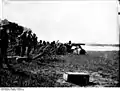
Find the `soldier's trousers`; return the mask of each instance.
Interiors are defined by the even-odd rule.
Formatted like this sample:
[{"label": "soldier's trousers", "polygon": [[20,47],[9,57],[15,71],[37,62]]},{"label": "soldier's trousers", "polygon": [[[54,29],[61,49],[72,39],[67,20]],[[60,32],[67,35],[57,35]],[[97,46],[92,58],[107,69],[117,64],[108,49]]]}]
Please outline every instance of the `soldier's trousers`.
[{"label": "soldier's trousers", "polygon": [[31,51],[32,46],[31,48],[30,44],[27,49],[27,55],[28,57]]},{"label": "soldier's trousers", "polygon": [[31,50],[31,46],[30,45],[28,46],[22,46],[22,52],[21,56],[24,56],[27,49],[27,55],[28,57]]},{"label": "soldier's trousers", "polygon": [[7,64],[8,67],[9,65],[7,57],[7,48],[3,47],[1,48],[0,49],[0,62],[1,60],[0,67],[1,65],[1,68],[3,63]]},{"label": "soldier's trousers", "polygon": [[20,56],[21,50],[21,46],[17,46],[16,45],[15,50],[16,55]]},{"label": "soldier's trousers", "polygon": [[22,51],[21,56],[23,57],[25,55],[26,47],[25,45],[22,45]]}]

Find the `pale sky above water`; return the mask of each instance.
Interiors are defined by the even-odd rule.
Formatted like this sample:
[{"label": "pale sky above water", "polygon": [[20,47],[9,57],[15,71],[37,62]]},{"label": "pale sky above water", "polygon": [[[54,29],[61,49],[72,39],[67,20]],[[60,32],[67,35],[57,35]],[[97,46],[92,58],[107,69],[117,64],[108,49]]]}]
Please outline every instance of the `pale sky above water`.
[{"label": "pale sky above water", "polygon": [[71,42],[93,43],[115,44],[119,44],[118,38],[119,40],[118,29],[118,18],[117,3],[115,0],[105,1],[98,0],[98,1],[91,0],[87,0],[85,1],[81,0],[81,1],[37,1],[28,2],[20,1],[15,2],[15,1],[3,3],[3,12],[2,17],[19,24],[32,29],[32,31],[36,33],[39,38],[39,39],[51,41],[56,40],[60,40],[61,42],[65,42],[71,40],[73,41]]}]

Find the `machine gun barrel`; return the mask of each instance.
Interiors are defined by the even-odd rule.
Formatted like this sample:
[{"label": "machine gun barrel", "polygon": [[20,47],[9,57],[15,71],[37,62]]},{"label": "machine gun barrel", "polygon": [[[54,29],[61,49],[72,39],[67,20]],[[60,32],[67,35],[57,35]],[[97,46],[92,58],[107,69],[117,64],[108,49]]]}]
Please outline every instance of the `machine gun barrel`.
[{"label": "machine gun barrel", "polygon": [[85,45],[85,43],[72,43],[72,46],[76,46]]}]

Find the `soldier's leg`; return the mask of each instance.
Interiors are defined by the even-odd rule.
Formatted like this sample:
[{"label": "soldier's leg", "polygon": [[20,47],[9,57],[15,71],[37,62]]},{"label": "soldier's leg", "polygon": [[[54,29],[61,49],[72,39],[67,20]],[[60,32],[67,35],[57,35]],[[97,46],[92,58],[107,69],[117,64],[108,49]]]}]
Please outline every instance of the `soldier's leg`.
[{"label": "soldier's leg", "polygon": [[7,54],[7,47],[3,47],[1,50],[2,56],[2,60],[5,65],[7,65],[8,68],[10,68],[10,65],[8,61]]},{"label": "soldier's leg", "polygon": [[3,68],[3,58],[1,50],[1,47],[0,49],[0,68]]},{"label": "soldier's leg", "polygon": [[24,56],[25,55],[26,47],[27,46],[22,46],[22,52],[21,56]]},{"label": "soldier's leg", "polygon": [[18,47],[20,47],[19,52],[19,57],[21,54],[21,46]]},{"label": "soldier's leg", "polygon": [[31,62],[30,52],[31,52],[32,47],[30,46],[28,46],[27,55],[28,59],[27,57],[27,62]]},{"label": "soldier's leg", "polygon": [[31,46],[28,46],[27,52],[27,56],[29,56],[31,50]]},{"label": "soldier's leg", "polygon": [[34,52],[36,48],[36,45],[34,45]]},{"label": "soldier's leg", "polygon": [[7,64],[10,64],[8,63],[7,52],[7,48],[5,48],[4,53],[4,57],[6,65]]},{"label": "soldier's leg", "polygon": [[16,46],[16,55],[18,55],[19,56],[21,51],[19,50],[21,50],[20,47],[21,46]]},{"label": "soldier's leg", "polygon": [[37,43],[34,43],[34,51],[37,47]]}]

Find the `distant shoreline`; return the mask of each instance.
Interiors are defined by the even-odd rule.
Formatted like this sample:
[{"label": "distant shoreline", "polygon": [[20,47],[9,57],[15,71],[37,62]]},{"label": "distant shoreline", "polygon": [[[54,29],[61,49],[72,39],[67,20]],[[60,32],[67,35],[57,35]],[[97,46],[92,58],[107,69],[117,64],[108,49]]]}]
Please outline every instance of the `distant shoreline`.
[{"label": "distant shoreline", "polygon": [[108,46],[119,47],[120,45],[120,44],[87,44],[85,45],[94,46]]},{"label": "distant shoreline", "polygon": [[106,45],[102,46],[101,45],[99,46],[100,45],[95,46],[94,44],[94,46],[90,45],[82,45],[82,48],[86,50],[87,51],[119,51],[119,49],[120,51],[119,46],[109,46],[111,45],[108,46],[104,46]]},{"label": "distant shoreline", "polygon": [[120,46],[120,44],[103,44],[91,43],[72,43],[73,47],[75,44],[75,46],[79,45],[83,45],[87,46],[85,45],[90,46],[112,46],[115,47],[113,46],[118,47]]},{"label": "distant shoreline", "polygon": [[97,51],[92,50],[94,51],[90,50],[87,50],[87,52],[120,52],[120,50],[106,50],[102,51],[98,50],[99,51],[95,50]]}]

